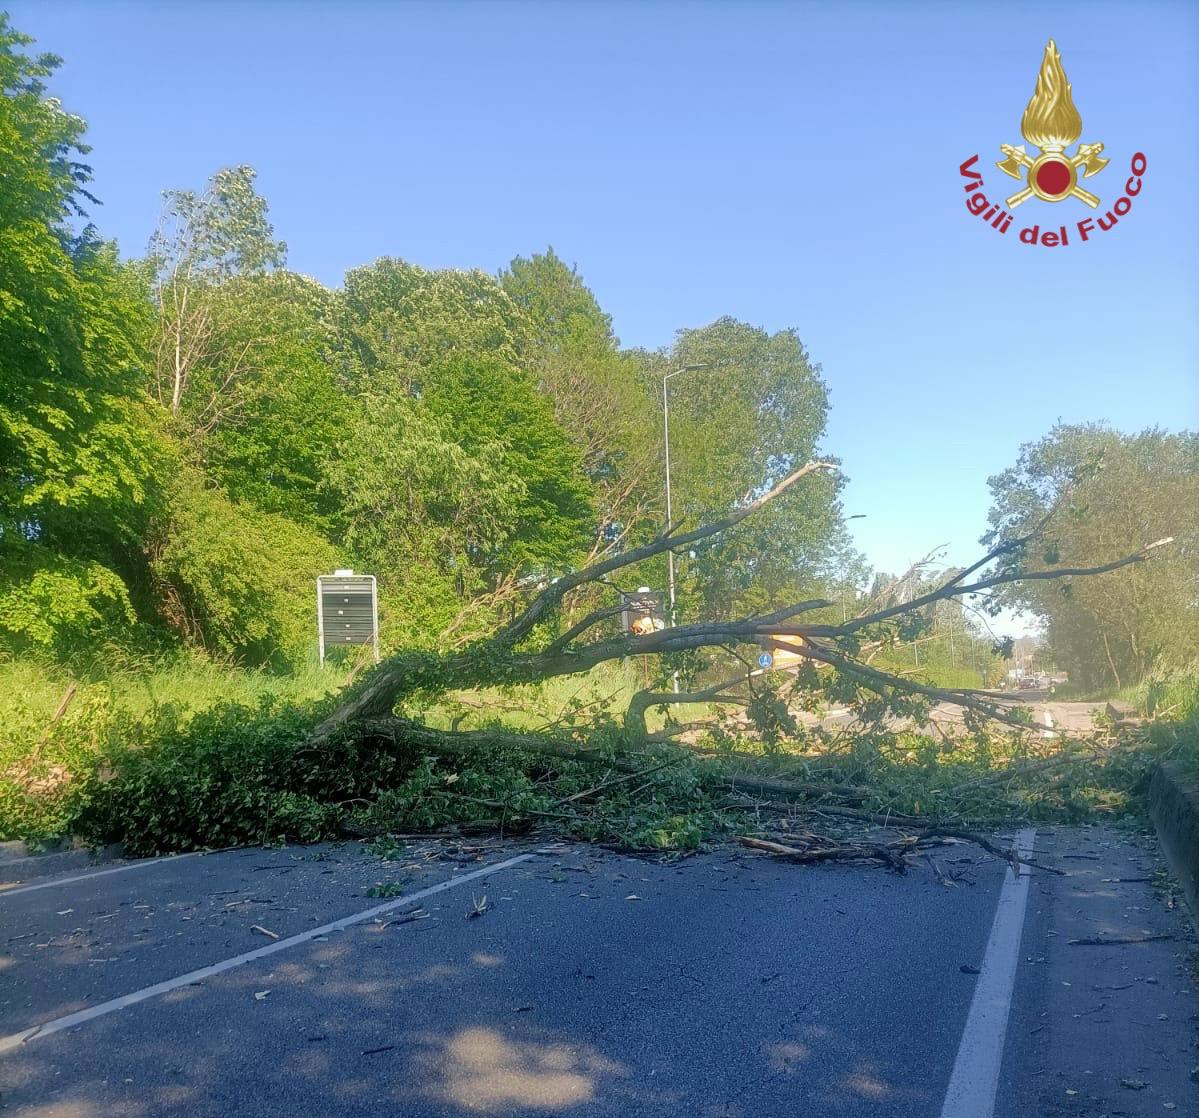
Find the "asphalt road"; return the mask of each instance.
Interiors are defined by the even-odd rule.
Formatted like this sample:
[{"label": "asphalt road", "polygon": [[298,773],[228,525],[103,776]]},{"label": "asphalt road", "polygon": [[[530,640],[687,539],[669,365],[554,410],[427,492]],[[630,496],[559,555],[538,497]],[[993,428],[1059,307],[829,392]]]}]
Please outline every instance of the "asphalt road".
[{"label": "asphalt road", "polygon": [[[1149,843],[1093,828],[1037,833],[1035,856],[1068,872],[1020,877],[968,845],[946,848],[931,865],[901,877],[874,867],[795,867],[733,849],[668,864],[578,847],[493,846],[483,850],[414,842],[397,862],[384,863],[357,845],[240,851],[170,860],[0,893],[0,1102],[4,1114],[56,1118],[260,1115],[641,1115],[728,1118],[775,1115],[965,1118],[1055,1116],[1199,1114],[1193,950],[1187,927],[1152,879],[1158,866]],[[1113,947],[1071,944],[1071,938],[1172,936]],[[372,885],[402,883],[403,896],[367,896]],[[1005,927],[1014,979],[1003,992]],[[947,1110],[947,1091],[971,1101]],[[990,1052],[998,1084],[986,1088]]]}]

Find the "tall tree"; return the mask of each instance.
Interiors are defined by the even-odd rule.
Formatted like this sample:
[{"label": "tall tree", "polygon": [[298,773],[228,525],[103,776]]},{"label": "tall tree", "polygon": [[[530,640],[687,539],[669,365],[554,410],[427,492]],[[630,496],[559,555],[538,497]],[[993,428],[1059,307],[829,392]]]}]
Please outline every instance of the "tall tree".
[{"label": "tall tree", "polygon": [[611,322],[575,268],[567,266],[551,249],[528,258],[518,257],[499,275],[503,288],[528,317],[531,327],[520,356],[553,406],[555,418],[581,450],[584,469],[596,488],[599,522],[593,555],[609,549],[625,538],[634,537],[657,517],[660,494],[657,401],[647,390],[635,359],[621,352]]},{"label": "tall tree", "polygon": [[[236,407],[226,407],[211,416],[220,420],[197,445],[207,470],[224,486],[232,499],[321,528],[327,527],[336,511],[336,492],[327,484],[326,461],[346,436],[350,402],[340,388],[335,361],[335,295],[314,280],[288,271],[228,280],[231,289],[214,320],[223,351],[238,353],[254,349],[254,368],[239,390]],[[203,372],[209,383],[223,375],[223,364],[216,360]]]},{"label": "tall tree", "polygon": [[[691,368],[670,382],[671,450],[674,520],[693,524],[723,516],[729,510],[729,493],[738,494],[742,503],[771,488],[801,462],[815,456],[827,421],[828,399],[824,383],[793,329],[773,333],[724,317],[704,328],[680,331],[672,351],[647,364],[645,374],[661,393],[661,378],[675,369]],[[828,574],[845,542],[838,499],[840,473],[818,474],[797,498],[772,506],[761,516],[697,550],[693,560],[683,556],[682,588],[706,616],[724,618],[744,608],[766,607],[813,587]]]},{"label": "tall tree", "polygon": [[[404,262],[385,258],[348,274],[339,318],[344,384],[355,397],[354,436],[336,453],[335,482],[343,505],[346,537],[393,584],[402,584],[426,639],[458,618],[465,603],[510,592],[519,577],[557,572],[580,559],[594,528],[595,513],[580,454],[554,420],[552,409],[521,362],[530,331],[529,317],[494,279],[480,272],[432,272]],[[416,571],[424,571],[419,589],[412,586]]]},{"label": "tall tree", "polygon": [[154,394],[173,416],[184,418],[189,430],[202,435],[210,432],[227,417],[246,407],[247,397],[255,392],[257,361],[271,339],[265,326],[234,331],[222,328],[222,321],[245,316],[239,301],[239,279],[260,276],[285,263],[286,245],[275,240],[265,201],[254,189],[255,170],[245,165],[218,170],[203,193],[186,190],[166,190],[160,224],[150,242],[150,259],[156,274],[154,293],[159,312],[154,377]]},{"label": "tall tree", "polygon": [[1127,436],[1102,424],[1056,425],[1044,439],[1023,446],[1015,466],[988,480],[993,500],[987,542],[1016,540],[1047,517],[1036,555],[1016,551],[1012,563],[1035,562],[1069,567],[1101,562],[1164,537],[1174,537],[1175,547],[1163,548],[1155,560],[1128,571],[1054,585],[1042,582],[1017,584],[1005,590],[1002,603],[1033,612],[1046,623],[1049,647],[1072,678],[1092,687],[1134,684],[1159,664],[1182,664],[1199,657],[1199,435],[1190,432],[1168,433],[1158,428]]},{"label": "tall tree", "polygon": [[[0,13],[0,300],[0,569],[8,586],[0,629],[56,644],[55,629],[18,623],[14,610],[53,583],[47,605],[71,599],[80,607],[62,612],[63,629],[77,637],[110,608],[128,616],[124,584],[111,567],[138,539],[158,478],[162,443],[143,401],[145,344],[149,323],[144,274],[118,263],[114,247],[98,242],[89,228],[76,236],[69,221],[82,215],[91,171],[76,159],[88,151],[82,140],[85,123],[45,96],[44,80],[59,63],[52,55],[29,56],[22,51],[32,40],[12,30]],[[88,603],[106,602],[99,611]]]}]

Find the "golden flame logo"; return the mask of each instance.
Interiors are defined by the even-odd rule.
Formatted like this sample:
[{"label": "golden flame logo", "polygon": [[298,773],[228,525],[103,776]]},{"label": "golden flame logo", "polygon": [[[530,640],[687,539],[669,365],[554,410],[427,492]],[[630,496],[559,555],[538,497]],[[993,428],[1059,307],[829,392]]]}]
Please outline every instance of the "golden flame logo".
[{"label": "golden flame logo", "polygon": [[1102,171],[1109,161],[1099,157],[1105,147],[1102,143],[1080,144],[1073,156],[1065,154],[1065,148],[1077,141],[1082,132],[1082,119],[1073,101],[1072,87],[1067,79],[1057,46],[1052,38],[1046,46],[1034,93],[1023,114],[1020,129],[1026,141],[1041,150],[1040,156],[1030,156],[1023,146],[1001,145],[1001,152],[1006,158],[996,165],[1004,172],[1020,180],[1022,170],[1027,172],[1026,187],[1005,200],[1012,209],[1035,196],[1045,201],[1058,202],[1074,196],[1092,208],[1098,207],[1100,198],[1078,185],[1079,169],[1086,178]]},{"label": "golden flame logo", "polygon": [[1024,112],[1021,123],[1021,131],[1026,141],[1044,150],[1061,150],[1075,142],[1082,133],[1082,120],[1072,98],[1072,88],[1067,79],[1056,43],[1051,39],[1046,47],[1034,94]]}]

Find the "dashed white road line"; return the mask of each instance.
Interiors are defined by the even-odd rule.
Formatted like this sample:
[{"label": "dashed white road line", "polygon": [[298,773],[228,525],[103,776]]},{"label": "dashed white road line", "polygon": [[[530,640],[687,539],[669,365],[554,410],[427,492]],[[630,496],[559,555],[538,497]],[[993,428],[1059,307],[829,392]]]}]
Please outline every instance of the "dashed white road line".
[{"label": "dashed white road line", "polygon": [[[941,1118],[993,1118],[1004,1047],[1028,897],[1029,867],[1021,863],[1019,875],[1006,870],[995,917],[941,1112]],[[1014,846],[1021,857],[1027,857],[1033,847],[1036,831],[1030,827],[1017,833]]]},{"label": "dashed white road line", "polygon": [[27,1043],[82,1024],[184,986],[192,984],[337,931],[341,931],[436,894],[504,870],[537,857],[540,852],[534,850],[450,879],[416,892],[278,941],[71,1014],[44,1023],[0,1039],[0,1054]]},{"label": "dashed white road line", "polygon": [[156,858],[139,860],[128,864],[26,885],[22,885],[7,889],[0,887],[0,900],[13,896],[33,891],[50,888],[89,879],[128,871],[186,858],[192,858],[222,852],[223,851],[195,851],[187,853]]}]

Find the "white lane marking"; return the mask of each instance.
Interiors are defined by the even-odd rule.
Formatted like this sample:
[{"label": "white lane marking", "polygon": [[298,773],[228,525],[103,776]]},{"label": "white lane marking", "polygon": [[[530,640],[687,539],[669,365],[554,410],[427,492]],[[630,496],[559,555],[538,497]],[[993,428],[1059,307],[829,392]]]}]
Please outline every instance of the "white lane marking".
[{"label": "white lane marking", "polygon": [[127,871],[172,861],[217,853],[222,851],[194,851],[188,853],[151,859],[140,860],[133,863],[28,885],[24,885],[9,889],[4,889],[0,885],[0,900],[27,892],[59,886],[93,878]]},{"label": "white lane marking", "polygon": [[540,852],[530,852],[447,880],[436,885],[247,952],[60,1018],[55,1019],[0,1039],[0,1054],[23,1044],[87,1022],[179,988],[208,978],[336,931],[341,931],[422,899],[488,875],[496,873],[537,857]]},{"label": "white lane marking", "polygon": [[[1027,902],[1030,868],[1022,863],[1018,876],[1007,870],[1001,888],[995,917],[941,1113],[941,1118],[993,1118]],[[1026,828],[1016,834],[1015,847],[1021,857],[1027,857],[1034,846],[1036,828]]]}]

